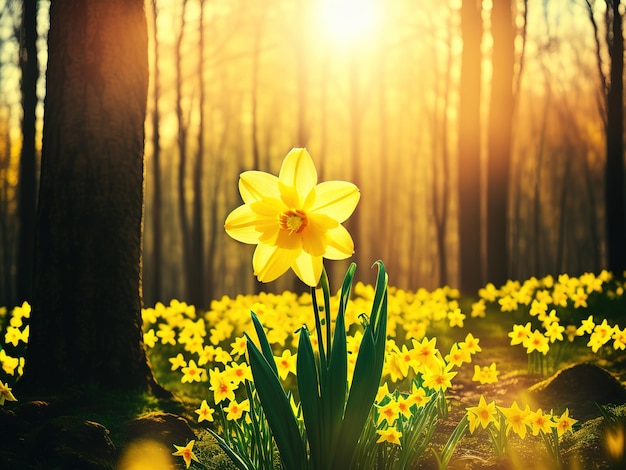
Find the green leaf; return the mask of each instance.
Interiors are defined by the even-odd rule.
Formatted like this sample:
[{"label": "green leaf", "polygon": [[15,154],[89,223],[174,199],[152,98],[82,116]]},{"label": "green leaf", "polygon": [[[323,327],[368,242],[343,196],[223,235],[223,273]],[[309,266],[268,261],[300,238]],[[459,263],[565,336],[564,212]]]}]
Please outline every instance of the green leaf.
[{"label": "green leaf", "polygon": [[306,428],[306,432],[309,444],[312,463],[314,468],[321,468],[321,463],[319,459],[324,457],[323,441],[324,437],[324,423],[322,405],[319,388],[318,374],[316,363],[308,329],[304,325],[300,330],[300,335],[296,363],[298,388],[303,416]]},{"label": "green leaf", "polygon": [[369,322],[365,330],[357,358],[351,387],[346,405],[339,440],[340,446],[334,455],[332,468],[349,468],[358,440],[376,396],[381,378],[384,359],[386,336],[387,310],[387,276],[382,262],[377,262],[379,269],[376,285],[375,295]]},{"label": "green leaf", "polygon": [[294,414],[286,394],[275,371],[275,364],[272,357],[273,367],[246,334],[248,341],[248,351],[251,369],[257,393],[286,469],[295,470],[307,468],[307,455]]},{"label": "green leaf", "polygon": [[325,455],[328,462],[332,458],[338,445],[343,445],[339,440],[343,419],[347,390],[347,353],[345,315],[356,265],[352,263],[346,273],[342,287],[339,308],[336,320],[328,371],[327,380],[322,389],[322,397],[324,409],[325,422],[328,428],[325,433],[328,444]]},{"label": "green leaf", "polygon": [[251,312],[251,317],[257,334],[263,355],[272,369],[276,375],[278,375],[277,366],[276,366],[272,350],[266,335],[264,329],[257,316],[252,310]]}]

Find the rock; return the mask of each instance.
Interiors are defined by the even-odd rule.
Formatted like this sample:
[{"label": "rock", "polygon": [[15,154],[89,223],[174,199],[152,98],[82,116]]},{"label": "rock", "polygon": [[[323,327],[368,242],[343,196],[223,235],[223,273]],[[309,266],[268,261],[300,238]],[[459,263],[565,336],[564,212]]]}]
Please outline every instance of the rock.
[{"label": "rock", "polygon": [[114,468],[116,456],[116,449],[110,438],[108,430],[100,424],[72,416],[61,416],[50,420],[36,429],[29,437],[27,443],[32,455],[45,464],[44,468],[63,468],[79,470],[110,470]]},{"label": "rock", "polygon": [[186,420],[179,416],[170,413],[158,412],[152,412],[134,419],[127,423],[125,433],[127,441],[131,441],[143,439],[148,439],[159,442],[171,449],[173,444],[184,445],[191,440],[196,439],[196,436]]},{"label": "rock", "polygon": [[565,408],[569,408],[571,417],[581,421],[600,416],[600,411],[596,405],[613,404],[617,405],[626,403],[626,388],[609,372],[597,366],[587,363],[583,363],[561,370],[551,377],[530,387],[524,396],[532,407],[540,407],[545,411],[552,409],[558,413],[562,412]]}]

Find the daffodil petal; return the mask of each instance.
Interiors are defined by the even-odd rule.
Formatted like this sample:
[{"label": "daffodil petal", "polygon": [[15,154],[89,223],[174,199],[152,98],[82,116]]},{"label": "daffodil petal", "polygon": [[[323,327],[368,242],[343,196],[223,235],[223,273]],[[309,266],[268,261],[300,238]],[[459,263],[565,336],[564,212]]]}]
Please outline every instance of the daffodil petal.
[{"label": "daffodil petal", "polygon": [[279,230],[276,238],[275,243],[278,247],[288,250],[301,250],[303,247],[303,236],[298,233],[291,233],[285,230]]},{"label": "daffodil petal", "polygon": [[324,257],[328,259],[339,260],[350,257],[354,252],[354,243],[351,236],[342,224],[336,227],[328,230],[326,234],[326,241],[327,245]]},{"label": "daffodil petal", "polygon": [[316,256],[320,257],[325,255],[327,245],[326,238],[329,223],[332,223],[334,227],[338,224],[334,220],[326,217],[314,216],[309,218],[308,226],[302,231],[302,249],[312,256]]},{"label": "daffodil petal", "polygon": [[345,221],[353,212],[360,199],[360,193],[356,185],[348,182],[338,181],[327,181],[315,186],[313,191],[314,197],[307,198],[311,204],[310,210],[305,205],[304,210],[316,213],[323,213],[341,223]]},{"label": "daffodil petal", "polygon": [[261,232],[256,229],[259,219],[257,214],[251,210],[250,206],[246,204],[238,207],[229,214],[224,225],[225,231],[234,239],[243,243],[252,244],[258,243]]},{"label": "daffodil petal", "polygon": [[264,282],[270,282],[276,279],[286,272],[291,266],[299,254],[300,250],[289,250],[281,248],[277,246],[271,246],[263,244],[259,244],[256,248],[253,255],[253,270],[259,281]]},{"label": "daffodil petal", "polygon": [[306,284],[314,288],[318,283],[322,273],[323,265],[321,256],[313,256],[304,251],[302,251],[298,257],[294,261],[291,267],[298,277]]},{"label": "daffodil petal", "polygon": [[303,148],[293,148],[287,155],[283,161],[278,178],[284,186],[294,188],[300,199],[300,203],[302,203],[311,190],[317,183],[317,172],[315,166],[311,157],[307,150]]},{"label": "daffodil petal", "polygon": [[246,171],[241,174],[239,180],[239,190],[244,203],[251,203],[259,200],[263,198],[269,198],[280,199],[280,193],[278,189],[278,178],[274,175],[260,171]]}]

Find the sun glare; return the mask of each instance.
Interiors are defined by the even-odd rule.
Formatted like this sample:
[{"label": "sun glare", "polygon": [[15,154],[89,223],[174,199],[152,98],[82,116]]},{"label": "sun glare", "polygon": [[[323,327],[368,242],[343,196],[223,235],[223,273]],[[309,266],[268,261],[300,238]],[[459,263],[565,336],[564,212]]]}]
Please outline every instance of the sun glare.
[{"label": "sun glare", "polygon": [[321,0],[319,8],[319,19],[321,29],[332,43],[339,45],[350,45],[359,42],[372,34],[376,26],[378,5],[376,0]]}]

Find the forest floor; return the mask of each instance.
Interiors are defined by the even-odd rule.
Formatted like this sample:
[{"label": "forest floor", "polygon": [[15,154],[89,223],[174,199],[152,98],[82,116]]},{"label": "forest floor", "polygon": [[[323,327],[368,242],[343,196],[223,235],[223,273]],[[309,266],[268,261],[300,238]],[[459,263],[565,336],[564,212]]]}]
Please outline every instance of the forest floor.
[{"label": "forest floor", "polygon": [[[87,390],[79,396],[66,398],[57,402],[36,401],[0,407],[0,468],[8,470],[19,469],[126,470],[146,468],[152,470],[184,468],[180,458],[172,465],[170,454],[174,451],[173,443],[184,445],[187,440],[196,438],[196,452],[207,469],[231,469],[235,468],[203,426],[197,423],[198,399],[178,396],[175,400],[165,400],[144,396],[101,395],[97,390]],[[626,407],[626,354],[615,354],[601,358],[592,354],[576,357],[575,363],[565,364],[557,377],[548,378],[527,373],[528,357],[523,347],[510,347],[506,325],[482,321],[469,328],[480,339],[482,364],[496,363],[500,378],[496,383],[482,385],[472,380],[472,367],[462,367],[447,394],[450,409],[449,416],[439,423],[430,445],[436,449],[443,445],[467,408],[477,404],[482,394],[488,402],[494,399],[498,405],[509,406],[514,400],[557,413],[568,407],[573,418],[578,420],[574,433],[564,437],[561,444],[562,469],[582,470],[593,469],[626,468],[621,456],[608,452],[606,433],[610,430],[621,429],[621,451],[623,456]],[[558,468],[549,458],[540,437],[528,436],[523,440],[511,437],[507,457],[496,457],[487,432],[480,429],[460,442],[448,467],[452,470],[492,469],[549,470]],[[437,469],[437,465],[432,452],[428,449],[411,468],[417,470]],[[614,412],[620,416],[613,421],[603,418],[596,403],[617,405]],[[144,442],[148,436],[156,447],[147,444],[133,449],[131,443]],[[133,467],[126,459],[131,453],[138,460]],[[140,464],[141,458],[150,458],[150,464]]]}]

